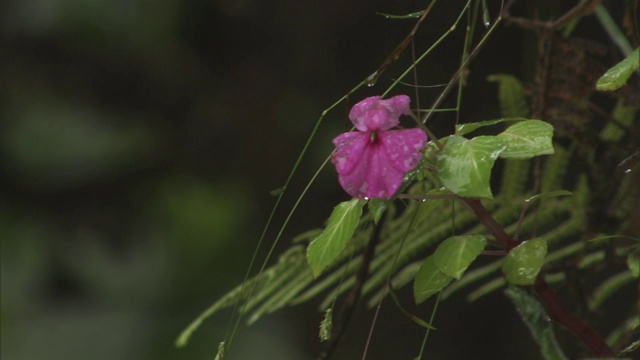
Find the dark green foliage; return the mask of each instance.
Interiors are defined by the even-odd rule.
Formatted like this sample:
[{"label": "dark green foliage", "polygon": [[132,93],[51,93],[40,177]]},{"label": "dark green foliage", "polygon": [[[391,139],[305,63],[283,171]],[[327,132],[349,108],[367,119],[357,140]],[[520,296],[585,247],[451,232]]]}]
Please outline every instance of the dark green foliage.
[{"label": "dark green foliage", "polygon": [[[238,287],[217,303],[198,320],[239,300],[243,312],[251,311],[250,322],[285,306],[298,304],[323,295],[322,309],[328,309],[321,325],[321,339],[329,338],[332,303],[357,283],[356,273],[364,261],[362,252],[375,224],[385,215],[385,224],[361,292],[368,306],[373,306],[390,293],[389,287],[397,289],[413,282],[415,301],[419,304],[439,292],[443,301],[465,288],[468,300],[472,301],[504,288],[507,283],[531,286],[540,275],[549,283],[566,284],[577,276],[598,274],[582,288],[588,294],[590,310],[595,310],[619,294],[620,290],[637,280],[637,252],[627,246],[619,246],[615,239],[590,242],[595,236],[588,218],[594,191],[589,173],[569,173],[569,167],[578,155],[582,158],[593,156],[574,142],[550,143],[553,126],[542,120],[526,120],[530,111],[521,82],[512,75],[500,74],[488,78],[499,84],[498,97],[504,118],[480,123],[457,125],[455,134],[443,139],[444,149],[428,149],[425,162],[439,171],[437,175],[419,171],[408,174],[403,201],[370,203],[367,211],[357,223],[350,219],[349,230],[355,229],[353,237],[320,266],[314,269],[314,275],[323,275],[315,280],[300,251],[283,254],[284,262],[295,271],[284,270],[282,260],[243,286],[256,288],[250,299],[239,295],[243,287]],[[483,204],[508,235],[523,242],[507,256],[475,268],[472,263],[493,239],[472,213],[453,198],[457,196],[490,199]],[[542,306],[523,290],[513,287],[506,291],[539,344],[545,359],[564,359]],[[619,110],[621,120],[603,130],[602,139],[614,143],[624,137],[625,129],[638,124],[633,112]],[[498,136],[480,136],[469,139],[462,136],[482,127],[514,122]],[[494,161],[502,165],[501,180],[493,192],[490,182]],[[297,239],[293,249],[317,236],[319,230]],[[618,198],[625,198],[629,187],[612,189]],[[460,183],[460,173],[466,171],[468,182]]]}]

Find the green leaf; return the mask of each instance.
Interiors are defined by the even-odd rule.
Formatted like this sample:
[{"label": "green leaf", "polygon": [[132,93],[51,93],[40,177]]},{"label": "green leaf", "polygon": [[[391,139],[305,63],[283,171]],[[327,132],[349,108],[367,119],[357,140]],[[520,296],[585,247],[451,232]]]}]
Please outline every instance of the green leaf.
[{"label": "green leaf", "polygon": [[329,219],[325,230],[314,240],[309,245],[307,249],[307,261],[311,267],[314,277],[317,277],[327,266],[331,265],[346,246],[348,241],[353,235],[358,224],[358,220],[362,214],[362,209],[365,202],[355,198],[349,201],[341,203],[335,207]]},{"label": "green leaf", "polygon": [[541,352],[544,359],[549,360],[563,360],[567,359],[559,345],[555,337],[552,325],[543,307],[536,298],[532,296],[520,288],[511,286],[504,292],[513,302],[518,312],[529,329],[533,337],[538,344]]},{"label": "green leaf", "polygon": [[462,136],[472,132],[482,127],[494,125],[506,122],[514,122],[525,121],[529,119],[518,117],[507,117],[499,119],[471,123],[461,124],[455,126],[455,135]]},{"label": "green leaf", "polygon": [[270,195],[276,197],[277,197],[284,193],[285,189],[285,187],[283,186],[270,191]]},{"label": "green leaf", "polygon": [[373,218],[375,224],[377,224],[387,208],[389,200],[382,198],[371,198],[368,203],[369,212],[372,214]]},{"label": "green leaf", "polygon": [[628,254],[627,259],[627,264],[631,272],[634,277],[640,277],[640,250],[636,250]]},{"label": "green leaf", "polygon": [[223,341],[219,343],[219,344],[217,353],[214,359],[215,360],[223,360],[225,356],[225,342]]},{"label": "green leaf", "polygon": [[636,71],[640,66],[640,47],[634,51],[626,58],[608,70],[603,76],[599,78],[596,84],[596,89],[600,91],[613,91],[625,85],[628,79],[634,71]]},{"label": "green leaf", "polygon": [[453,278],[445,274],[438,269],[438,268],[432,255],[425,260],[416,274],[414,281],[414,297],[417,305],[423,302],[433,295],[439,292],[447,286],[453,279]]},{"label": "green leaf", "polygon": [[502,269],[506,279],[509,283],[517,285],[529,285],[533,284],[544,263],[547,250],[547,244],[545,240],[541,238],[536,238],[524,242],[510,251],[506,257]]},{"label": "green leaf", "polygon": [[330,307],[325,310],[325,314],[323,319],[320,325],[319,336],[320,340],[323,342],[329,340],[330,340],[332,331],[332,308]]},{"label": "green leaf", "polygon": [[391,286],[389,288],[389,295],[393,300],[397,307],[407,318],[411,320],[418,325],[424,328],[429,329],[435,330],[437,329],[424,320],[406,310],[402,305],[397,295]]},{"label": "green leaf", "polygon": [[502,140],[493,136],[481,136],[468,140],[459,136],[453,135],[448,138],[445,147],[439,155],[437,163],[438,175],[445,187],[455,194],[464,197],[493,198],[490,186],[490,176],[495,160],[506,147]]},{"label": "green leaf", "polygon": [[481,235],[467,235],[463,236],[453,236],[447,239],[440,244],[432,256],[437,267],[440,271],[449,276],[459,280],[469,266],[484,249],[487,241],[485,237]]},{"label": "green leaf", "polygon": [[640,340],[638,340],[633,342],[628,346],[625,349],[621,350],[619,354],[620,356],[634,351],[640,348]]},{"label": "green leaf", "polygon": [[527,120],[512,125],[496,137],[502,139],[507,147],[500,155],[501,158],[520,159],[526,159],[541,155],[553,154],[554,150],[552,142],[553,132],[553,126],[546,122],[539,120]]},{"label": "green leaf", "polygon": [[626,128],[632,127],[633,123],[637,117],[638,110],[632,106],[626,106],[623,98],[619,98],[616,102],[616,104],[611,112],[611,116],[614,121],[608,121],[602,130],[600,131],[599,138],[604,141],[609,142],[620,142],[627,132]]}]

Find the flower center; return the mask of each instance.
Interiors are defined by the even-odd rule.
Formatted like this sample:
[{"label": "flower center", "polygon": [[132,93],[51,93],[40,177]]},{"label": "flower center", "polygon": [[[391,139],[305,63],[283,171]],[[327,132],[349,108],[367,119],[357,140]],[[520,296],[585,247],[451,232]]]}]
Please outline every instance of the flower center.
[{"label": "flower center", "polygon": [[378,135],[376,131],[372,131],[370,135],[370,142],[373,143],[377,143],[378,139]]}]

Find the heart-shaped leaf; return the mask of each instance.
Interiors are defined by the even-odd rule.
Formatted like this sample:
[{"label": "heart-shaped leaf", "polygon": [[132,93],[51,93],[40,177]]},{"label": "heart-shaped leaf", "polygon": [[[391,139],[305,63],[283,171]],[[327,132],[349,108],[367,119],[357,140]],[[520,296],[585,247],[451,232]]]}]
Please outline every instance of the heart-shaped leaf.
[{"label": "heart-shaped leaf", "polygon": [[535,156],[553,154],[554,150],[552,142],[553,132],[553,126],[546,122],[539,120],[528,120],[514,124],[501,133],[497,137],[503,140],[507,148],[499,154],[501,158],[518,159],[527,159]]},{"label": "heart-shaped leaf", "polygon": [[481,235],[467,235],[465,236],[453,236],[447,239],[440,244],[432,256],[438,269],[445,274],[459,280],[469,266],[484,249],[487,241],[485,237]]},{"label": "heart-shaped leaf", "polygon": [[455,126],[455,134],[459,136],[463,136],[476,130],[480,128],[494,125],[506,122],[516,122],[528,120],[526,118],[518,117],[509,117],[505,118],[484,121],[471,123],[459,124]]},{"label": "heart-shaped leaf", "polygon": [[612,91],[622,87],[633,73],[635,71],[640,67],[640,47],[634,51],[626,58],[608,70],[596,83],[596,89],[600,91]]},{"label": "heart-shaped leaf", "polygon": [[429,256],[423,263],[416,274],[414,281],[414,297],[417,304],[419,304],[423,302],[433,295],[436,294],[446,287],[453,279],[453,278],[440,271],[436,265],[433,256]]},{"label": "heart-shaped leaf", "polygon": [[536,238],[524,242],[510,251],[506,257],[502,269],[506,279],[509,283],[517,285],[529,285],[533,284],[544,263],[547,250],[547,244],[545,240],[540,238]]},{"label": "heart-shaped leaf", "polygon": [[490,187],[490,174],[496,159],[507,147],[500,138],[493,136],[479,136],[470,140],[454,135],[448,138],[445,146],[439,155],[437,163],[438,175],[445,187],[457,195],[464,197],[489,198],[493,197]]}]

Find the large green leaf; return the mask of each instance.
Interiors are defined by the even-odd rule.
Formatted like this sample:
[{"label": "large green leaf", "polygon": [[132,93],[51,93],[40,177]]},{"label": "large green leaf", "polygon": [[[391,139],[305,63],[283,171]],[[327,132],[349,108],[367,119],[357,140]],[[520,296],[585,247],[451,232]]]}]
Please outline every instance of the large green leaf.
[{"label": "large green leaf", "polygon": [[544,263],[547,250],[547,244],[545,240],[541,238],[536,238],[524,242],[510,251],[506,257],[502,269],[506,279],[509,283],[517,285],[529,285],[533,284]]},{"label": "large green leaf", "polygon": [[352,200],[338,204],[334,209],[329,219],[325,230],[315,239],[310,243],[307,249],[307,261],[311,267],[314,277],[317,277],[328,266],[332,264],[346,246],[348,241],[353,235],[358,224],[358,220],[362,214],[362,209],[365,202],[354,198]]},{"label": "large green leaf", "polygon": [[527,120],[514,124],[501,133],[497,137],[503,140],[507,148],[499,154],[501,158],[520,159],[526,159],[541,155],[554,154],[554,149],[552,144],[553,130],[553,126],[546,122],[539,120]]},{"label": "large green leaf", "polygon": [[453,236],[447,239],[440,244],[432,256],[437,267],[440,271],[449,276],[459,280],[469,266],[484,249],[487,241],[485,237],[481,235],[467,235],[463,236]]},{"label": "large green leaf", "polygon": [[526,118],[518,117],[508,117],[504,118],[471,123],[459,124],[455,126],[455,135],[463,136],[476,130],[480,128],[494,125],[499,124],[506,122],[516,122],[528,120]]},{"label": "large green leaf", "polygon": [[453,279],[453,278],[445,274],[438,269],[433,256],[429,256],[423,263],[416,274],[414,281],[414,297],[417,304],[419,304],[423,302],[433,295],[439,292],[447,286]]},{"label": "large green leaf", "polygon": [[596,89],[602,91],[613,91],[623,86],[634,71],[636,71],[640,66],[640,47],[634,51],[626,58],[611,68],[600,78],[598,80],[596,84]]},{"label": "large green leaf", "polygon": [[445,187],[457,195],[464,197],[489,198],[493,197],[490,187],[490,178],[491,170],[497,157],[505,150],[506,146],[500,138],[493,136],[479,136],[470,140],[454,135],[448,138],[445,147],[439,155],[437,163],[438,175]]}]

